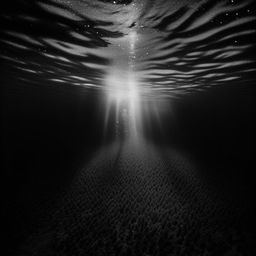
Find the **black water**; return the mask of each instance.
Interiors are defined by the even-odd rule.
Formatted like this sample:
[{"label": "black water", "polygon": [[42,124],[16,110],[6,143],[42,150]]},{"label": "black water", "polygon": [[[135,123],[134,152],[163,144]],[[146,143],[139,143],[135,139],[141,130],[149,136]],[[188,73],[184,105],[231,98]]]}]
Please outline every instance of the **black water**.
[{"label": "black water", "polygon": [[[143,137],[158,147],[175,149],[194,162],[198,171],[214,190],[222,193],[224,201],[236,204],[239,225],[234,226],[246,236],[241,255],[253,255],[253,238],[255,222],[254,199],[255,181],[254,177],[255,165],[255,74],[256,67],[255,48],[256,28],[255,1],[194,1],[190,0],[176,1],[86,1],[33,1],[18,0],[1,2],[0,19],[0,43],[1,83],[4,93],[2,108],[3,166],[4,173],[3,184],[4,232],[5,238],[4,243],[9,255],[16,255],[41,223],[42,216],[54,210],[62,193],[68,189],[79,169],[87,164],[97,150],[114,139],[114,113],[108,121],[108,132],[104,134],[105,101],[106,77],[117,61],[126,67],[130,33],[135,31],[137,36],[133,63],[142,102],[146,101],[142,108]],[[164,103],[156,114],[148,114],[146,109],[160,101]],[[160,118],[160,126],[155,117]]]}]

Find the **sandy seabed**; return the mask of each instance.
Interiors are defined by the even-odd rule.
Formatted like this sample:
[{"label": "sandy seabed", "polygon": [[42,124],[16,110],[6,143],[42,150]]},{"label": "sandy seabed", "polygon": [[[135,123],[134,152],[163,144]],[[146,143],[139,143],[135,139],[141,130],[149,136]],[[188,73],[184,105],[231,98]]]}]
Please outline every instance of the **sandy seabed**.
[{"label": "sandy seabed", "polygon": [[42,256],[59,255],[63,256],[70,255],[104,255],[108,256],[115,255],[147,256],[152,255],[249,255],[245,235],[236,228],[235,212],[220,201],[216,195],[209,190],[192,163],[180,154],[174,151],[166,149],[160,149],[142,140],[135,141],[117,142],[102,148],[83,169],[78,172],[71,186],[61,201],[57,210],[52,213],[50,218],[44,226],[31,236],[21,251],[20,255],[38,255]]}]

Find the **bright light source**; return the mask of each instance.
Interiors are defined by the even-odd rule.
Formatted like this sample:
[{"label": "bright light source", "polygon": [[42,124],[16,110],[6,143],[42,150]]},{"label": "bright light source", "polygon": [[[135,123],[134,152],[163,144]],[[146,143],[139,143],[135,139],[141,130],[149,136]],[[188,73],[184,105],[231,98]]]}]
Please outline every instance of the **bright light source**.
[{"label": "bright light source", "polygon": [[131,74],[128,73],[120,70],[112,70],[112,72],[108,74],[107,78],[106,76],[107,94],[108,99],[112,104],[116,104],[119,102],[126,103],[129,101],[135,100],[137,97],[137,93],[135,88],[134,81],[131,80]]},{"label": "bright light source", "polygon": [[[129,137],[137,137],[138,128],[140,121],[140,94],[137,80],[133,69],[135,64],[135,59],[136,55],[135,48],[138,37],[136,30],[131,30],[127,35],[123,37],[121,42],[127,47],[123,49],[122,58],[113,59],[113,64],[110,68],[105,78],[106,90],[105,90],[107,102],[106,116],[106,120],[105,127],[107,127],[108,118],[109,118],[111,109],[115,109],[115,119],[118,124],[122,123],[122,125],[128,133]],[[115,129],[119,129],[118,127]]]},{"label": "bright light source", "polygon": [[[106,78],[106,90],[107,104],[113,106],[116,112],[116,121],[125,123],[129,127],[125,127],[131,137],[137,135],[138,118],[140,110],[139,107],[140,102],[139,101],[139,91],[136,85],[136,81],[134,75],[131,71],[124,71],[117,68],[113,68],[109,73]],[[127,113],[126,115],[122,115],[125,110]],[[125,120],[120,120],[120,117],[127,119]],[[109,116],[109,113],[106,114]]]},{"label": "bright light source", "polygon": [[131,31],[129,34],[130,47],[132,51],[132,53],[133,53],[135,46],[135,45],[137,38],[137,32],[135,31]]}]

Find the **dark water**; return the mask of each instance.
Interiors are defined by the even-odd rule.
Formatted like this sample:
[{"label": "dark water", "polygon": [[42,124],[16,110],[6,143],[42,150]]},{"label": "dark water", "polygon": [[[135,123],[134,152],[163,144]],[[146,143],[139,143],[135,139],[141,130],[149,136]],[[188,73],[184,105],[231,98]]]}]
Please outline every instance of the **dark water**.
[{"label": "dark water", "polygon": [[0,81],[4,90],[2,118],[4,159],[3,165],[6,176],[3,180],[5,246],[9,255],[88,255],[146,255],[255,255],[254,236],[256,226],[254,205],[255,179],[256,64],[256,5],[254,0],[172,0],[119,0],[113,1],[69,0],[14,0],[1,2],[0,15]]}]

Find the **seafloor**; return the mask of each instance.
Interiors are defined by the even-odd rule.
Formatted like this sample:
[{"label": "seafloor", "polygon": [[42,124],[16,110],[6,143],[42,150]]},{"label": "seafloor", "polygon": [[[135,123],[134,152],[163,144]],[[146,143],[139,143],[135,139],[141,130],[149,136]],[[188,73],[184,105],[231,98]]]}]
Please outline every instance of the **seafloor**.
[{"label": "seafloor", "polygon": [[135,256],[164,255],[249,255],[251,248],[249,243],[250,239],[239,227],[239,209],[226,203],[216,191],[210,189],[191,162],[177,152],[166,149],[160,149],[141,140],[134,142],[115,143],[100,150],[84,168],[77,172],[76,178],[55,210],[49,208],[38,231],[31,235],[21,250],[20,255],[38,255],[42,256],[59,255],[63,256],[70,255],[98,255],[131,255]]}]

